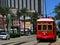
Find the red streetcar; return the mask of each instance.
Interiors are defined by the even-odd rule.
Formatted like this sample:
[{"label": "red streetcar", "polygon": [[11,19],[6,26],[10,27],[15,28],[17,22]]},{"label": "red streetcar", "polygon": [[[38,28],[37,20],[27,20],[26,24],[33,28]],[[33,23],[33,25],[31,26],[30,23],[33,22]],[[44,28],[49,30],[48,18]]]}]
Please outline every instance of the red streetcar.
[{"label": "red streetcar", "polygon": [[36,27],[36,36],[37,40],[44,39],[50,39],[54,41],[56,41],[56,26],[53,18],[52,17],[48,17],[46,18],[42,17],[38,19],[37,18]]}]

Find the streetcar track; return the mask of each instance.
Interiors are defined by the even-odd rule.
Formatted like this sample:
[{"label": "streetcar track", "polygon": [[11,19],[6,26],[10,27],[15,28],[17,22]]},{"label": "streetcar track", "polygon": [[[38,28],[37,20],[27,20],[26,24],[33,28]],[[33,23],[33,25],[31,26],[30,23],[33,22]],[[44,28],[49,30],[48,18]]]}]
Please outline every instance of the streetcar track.
[{"label": "streetcar track", "polygon": [[[36,45],[41,44],[39,43],[35,43],[37,44],[33,44]],[[47,44],[50,45],[52,45],[52,43]]]},{"label": "streetcar track", "polygon": [[[9,45],[9,44],[20,45],[21,44],[27,43],[35,40],[30,40],[30,41],[23,41],[23,42],[16,41],[16,42],[10,42],[10,43],[6,43],[1,45]],[[18,42],[17,44],[16,42]],[[16,44],[15,44],[16,43]]]},{"label": "streetcar track", "polygon": [[[46,44],[46,45],[56,45],[57,42],[57,39],[56,42],[39,42],[38,41],[36,42],[36,40],[34,40],[35,42],[33,45],[43,45],[43,44]],[[22,44],[31,43],[31,42],[26,42]],[[33,41],[32,41],[33,42]]]},{"label": "streetcar track", "polygon": [[53,45],[54,44],[55,45],[55,42],[38,42],[33,45],[38,45],[42,44],[42,45],[46,43],[48,45]]},{"label": "streetcar track", "polygon": [[[33,45],[40,45],[41,44],[42,45],[46,43],[47,45],[58,45],[58,37],[57,37],[55,42],[51,41],[52,42],[45,42],[47,41],[39,42],[38,42]],[[47,44],[47,43],[48,43],[49,44]]]}]

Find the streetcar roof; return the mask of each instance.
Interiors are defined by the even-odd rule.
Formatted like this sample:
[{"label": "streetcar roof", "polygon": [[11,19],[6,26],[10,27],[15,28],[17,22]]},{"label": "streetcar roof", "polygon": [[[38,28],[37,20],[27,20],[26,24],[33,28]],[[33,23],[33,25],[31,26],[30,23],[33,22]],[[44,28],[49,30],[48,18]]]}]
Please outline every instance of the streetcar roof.
[{"label": "streetcar roof", "polygon": [[37,19],[37,21],[55,21],[51,18],[39,18],[41,19]]}]

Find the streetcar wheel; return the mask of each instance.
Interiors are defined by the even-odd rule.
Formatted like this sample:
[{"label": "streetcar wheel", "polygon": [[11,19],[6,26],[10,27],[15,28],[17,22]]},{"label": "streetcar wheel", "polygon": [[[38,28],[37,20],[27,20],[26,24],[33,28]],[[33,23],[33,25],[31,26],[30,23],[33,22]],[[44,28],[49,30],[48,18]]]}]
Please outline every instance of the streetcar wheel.
[{"label": "streetcar wheel", "polygon": [[57,41],[55,40],[57,39],[53,39],[53,42]]}]

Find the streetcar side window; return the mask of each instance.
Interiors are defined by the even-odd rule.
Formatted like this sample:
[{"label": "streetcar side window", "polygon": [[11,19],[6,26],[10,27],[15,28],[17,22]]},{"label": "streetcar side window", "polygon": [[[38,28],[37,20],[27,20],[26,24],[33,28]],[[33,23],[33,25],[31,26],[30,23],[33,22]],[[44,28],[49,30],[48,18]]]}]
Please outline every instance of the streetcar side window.
[{"label": "streetcar side window", "polygon": [[45,25],[43,25],[43,30],[46,30],[47,28],[47,26]]},{"label": "streetcar side window", "polygon": [[38,30],[41,30],[41,25],[38,25]]},{"label": "streetcar side window", "polygon": [[52,25],[48,25],[48,30],[52,30]]}]

